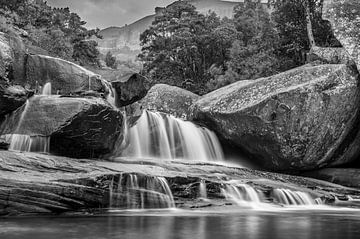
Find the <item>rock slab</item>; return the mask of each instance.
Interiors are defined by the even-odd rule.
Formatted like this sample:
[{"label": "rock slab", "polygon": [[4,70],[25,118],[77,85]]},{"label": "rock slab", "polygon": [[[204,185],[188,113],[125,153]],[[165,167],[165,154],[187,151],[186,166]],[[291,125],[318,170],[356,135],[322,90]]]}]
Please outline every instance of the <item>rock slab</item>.
[{"label": "rock slab", "polygon": [[192,106],[192,119],[205,124],[225,140],[242,149],[268,169],[279,171],[286,170],[309,170],[331,165],[340,165],[354,160],[359,153],[355,148],[356,137],[359,114],[359,90],[357,84],[357,74],[345,65],[334,65],[304,66],[273,76],[252,81],[238,82],[215,91],[204,96]]}]

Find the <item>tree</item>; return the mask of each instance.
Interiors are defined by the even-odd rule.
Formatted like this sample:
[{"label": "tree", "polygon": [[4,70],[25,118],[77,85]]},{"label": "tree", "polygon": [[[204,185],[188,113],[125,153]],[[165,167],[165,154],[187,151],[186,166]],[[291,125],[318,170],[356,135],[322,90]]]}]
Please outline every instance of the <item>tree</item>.
[{"label": "tree", "polygon": [[223,77],[226,79],[219,79],[223,82],[232,82],[240,80],[249,80],[268,76],[278,72],[279,64],[279,60],[276,55],[276,51],[278,39],[278,35],[270,18],[269,14],[260,3],[252,1],[245,1],[245,3],[237,6],[234,11],[234,24],[238,32],[238,36],[231,46],[230,51],[230,59],[227,63],[228,69],[225,75]]},{"label": "tree", "polygon": [[107,53],[105,57],[105,60],[106,66],[110,67],[114,69],[116,69],[117,68],[116,63],[116,57],[113,56],[110,51],[108,52]]},{"label": "tree", "polygon": [[271,3],[274,9],[272,16],[276,24],[275,24],[280,36],[280,43],[279,52],[283,57],[291,60],[284,68],[290,68],[304,64],[306,60],[306,54],[315,43],[320,46],[341,46],[334,36],[329,22],[322,20],[322,14],[323,0],[294,0],[290,1],[284,0],[272,0]]},{"label": "tree", "polygon": [[141,34],[142,51],[139,57],[144,63],[144,72],[155,83],[165,83],[182,87],[199,94],[206,93],[207,90],[205,86],[210,76],[208,70],[212,65],[223,65],[226,61],[228,57],[228,49],[231,44],[230,40],[232,33],[236,32],[235,27],[225,26],[220,27],[221,21],[216,14],[211,13],[206,16],[197,12],[195,7],[184,1],[177,1],[166,8],[161,15],[157,16],[151,27]]}]

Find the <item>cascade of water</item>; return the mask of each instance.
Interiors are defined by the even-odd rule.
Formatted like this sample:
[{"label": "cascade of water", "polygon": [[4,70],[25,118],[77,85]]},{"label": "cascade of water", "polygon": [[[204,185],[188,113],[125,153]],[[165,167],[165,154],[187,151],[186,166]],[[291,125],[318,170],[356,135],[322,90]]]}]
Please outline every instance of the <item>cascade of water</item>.
[{"label": "cascade of water", "polygon": [[286,205],[313,205],[317,204],[315,200],[311,198],[312,197],[308,194],[304,192],[296,191],[292,191],[288,189],[274,189],[273,192],[273,197],[280,203]]},{"label": "cascade of water", "polygon": [[221,189],[221,191],[227,200],[233,201],[235,203],[239,205],[244,205],[244,203],[249,202],[253,203],[258,204],[261,202],[258,194],[255,190],[255,189],[248,185],[244,184],[238,184],[235,182],[230,182],[224,186],[226,187]]},{"label": "cascade of water", "polygon": [[118,180],[113,179],[110,185],[110,208],[142,209],[149,208],[174,208],[175,206],[174,199],[167,181],[164,177],[140,176],[132,174],[120,174]]},{"label": "cascade of water", "polygon": [[5,135],[5,138],[6,142],[10,142],[9,150],[10,149],[11,150],[29,152],[42,152],[46,153],[50,151],[49,146],[50,148],[50,139],[49,137],[39,136],[33,136],[17,134],[13,134],[11,135]]},{"label": "cascade of water", "polygon": [[102,82],[106,89],[108,93],[106,97],[106,100],[115,108],[117,108],[117,103],[116,105],[117,97],[117,93],[116,91],[108,81],[104,80],[102,80]]},{"label": "cascade of water", "polygon": [[215,160],[223,160],[223,154],[221,146],[215,134],[209,130],[198,126],[190,122],[183,121],[172,116],[159,113],[155,113],[148,111],[144,111],[142,115],[137,122],[136,125],[129,129],[128,139],[129,141],[129,145],[123,154],[124,156],[131,157],[147,158],[152,157],[156,158],[171,159],[179,158],[202,161]]},{"label": "cascade of water", "polygon": [[205,199],[207,199],[207,192],[205,180],[202,179],[199,184],[199,194],[200,198]]},{"label": "cascade of water", "polygon": [[[22,111],[18,122],[14,134],[10,134],[4,135],[5,137],[6,142],[10,143],[9,149],[11,150],[29,152],[44,152],[48,153],[50,150],[50,137],[42,136],[33,136],[21,134],[19,134],[30,105],[31,104],[31,100],[27,100],[24,107],[23,111]],[[39,96],[33,96],[35,98]]]},{"label": "cascade of water", "polygon": [[49,82],[45,84],[42,90],[42,95],[52,95],[52,86],[50,82]]}]

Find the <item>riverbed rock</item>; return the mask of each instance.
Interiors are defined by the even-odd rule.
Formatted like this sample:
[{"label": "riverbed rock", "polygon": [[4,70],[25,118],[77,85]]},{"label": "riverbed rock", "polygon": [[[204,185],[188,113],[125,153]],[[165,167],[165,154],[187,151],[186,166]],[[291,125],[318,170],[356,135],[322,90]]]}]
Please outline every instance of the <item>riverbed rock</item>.
[{"label": "riverbed rock", "polygon": [[129,105],[134,103],[135,102],[140,100],[145,97],[150,87],[149,88],[149,83],[146,79],[146,78],[137,73],[132,73],[132,74],[122,77],[122,79],[115,81],[111,82],[111,83],[113,87],[116,92],[117,105],[120,107]]},{"label": "riverbed rock", "polygon": [[173,115],[173,116],[184,119],[188,119],[190,106],[199,98],[199,96],[189,91],[177,87],[164,84],[156,84],[150,89],[148,93],[139,103],[141,104],[142,108],[147,110],[161,112]]},{"label": "riverbed rock", "polygon": [[26,78],[23,83],[36,90],[41,94],[41,88],[47,83],[52,83],[52,90],[53,94],[71,95],[86,91],[93,91],[106,93],[108,90],[104,81],[101,76],[94,73],[74,63],[61,59],[43,55],[29,55],[27,59],[26,68]]},{"label": "riverbed rock", "polygon": [[323,18],[331,23],[334,33],[336,37],[340,42],[355,62],[359,70],[360,68],[360,17],[360,2],[356,0],[325,0],[323,7]]},{"label": "riverbed rock", "polygon": [[[330,204],[330,199],[351,197],[359,198],[360,190],[345,187],[312,179],[264,172],[236,167],[228,167],[216,164],[200,164],[188,162],[166,162],[159,160],[119,160],[115,162],[67,158],[42,154],[13,152],[9,151],[0,151],[0,216],[15,216],[31,214],[42,214],[40,215],[77,212],[90,213],[102,212],[111,206],[118,208],[126,208],[129,194],[122,194],[114,193],[119,187],[120,178],[139,177],[139,184],[145,178],[154,179],[158,177],[167,181],[174,198],[177,207],[189,209],[197,207],[199,187],[200,182],[206,182],[206,188],[209,199],[215,200],[211,204],[216,208],[226,207],[227,202],[221,192],[222,185],[231,180],[239,180],[243,183],[253,187],[258,192],[264,195],[263,201],[272,202],[271,191],[276,188],[284,188],[308,193],[315,198],[320,197]],[[127,188],[126,180],[122,180],[122,187]],[[138,205],[139,201],[133,201],[131,205]],[[141,192],[146,192],[142,188]]]},{"label": "riverbed rock", "polygon": [[50,152],[58,155],[69,156],[79,158],[96,158],[104,155],[110,153],[121,138],[122,134],[122,114],[118,111],[114,109],[106,102],[102,99],[93,97],[81,98],[59,97],[53,96],[34,96],[29,101],[22,111],[7,118],[3,125],[2,134],[13,134],[28,135],[34,137],[38,136],[45,137],[50,137]]},{"label": "riverbed rock", "polygon": [[262,167],[277,171],[288,170],[306,170],[319,168],[331,165],[340,165],[356,159],[359,153],[356,134],[360,131],[356,127],[359,123],[359,92],[357,80],[357,74],[345,65],[335,65],[303,66],[277,75],[252,81],[238,82],[205,95],[192,106],[192,119],[205,124],[225,140],[245,151],[251,157],[258,161]]}]

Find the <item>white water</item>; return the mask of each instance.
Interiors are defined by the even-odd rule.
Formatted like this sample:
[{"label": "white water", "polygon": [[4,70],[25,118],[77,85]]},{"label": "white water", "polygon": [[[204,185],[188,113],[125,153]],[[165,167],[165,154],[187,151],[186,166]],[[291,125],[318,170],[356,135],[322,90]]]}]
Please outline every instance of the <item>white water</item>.
[{"label": "white water", "polygon": [[275,200],[279,203],[286,205],[315,205],[319,203],[319,201],[316,202],[310,195],[304,192],[296,191],[292,191],[288,189],[274,189],[273,192],[273,196]]},{"label": "white water", "polygon": [[223,160],[223,152],[220,144],[215,134],[211,131],[205,128],[199,127],[192,123],[191,122],[183,121],[172,116],[148,111],[144,111],[142,115],[137,122],[136,125],[129,129],[127,137],[129,144],[123,155],[129,157],[148,158],[176,159],[180,158],[189,160],[204,161],[219,161]]},{"label": "white water", "polygon": [[42,95],[52,95],[52,86],[50,82],[46,83],[43,87],[42,91]]},{"label": "white water", "polygon": [[[46,153],[50,152],[50,137],[43,136],[39,135],[33,136],[28,135],[20,134],[19,133],[23,124],[23,122],[29,109],[29,107],[31,103],[31,99],[26,101],[24,108],[17,123],[16,130],[15,128],[14,134],[10,134],[4,135],[5,139],[5,141],[9,143],[10,144],[9,148],[10,150],[26,152],[42,152]],[[35,95],[34,98],[36,97]]]},{"label": "white water", "polygon": [[51,150],[49,149],[50,145],[50,139],[49,137],[39,136],[33,136],[17,134],[14,134],[10,135],[5,135],[5,140],[10,143],[9,149],[12,150],[16,151],[31,152],[40,152],[47,153]]},{"label": "white water", "polygon": [[234,182],[229,182],[224,186],[226,187],[221,189],[221,191],[227,200],[229,200],[237,204],[238,205],[242,206],[248,203],[248,202],[256,204],[260,204],[261,202],[259,195],[254,188],[246,184],[238,184]]},{"label": "white water", "polygon": [[206,184],[205,180],[201,180],[199,184],[199,194],[200,198],[205,199],[207,199],[207,193]]},{"label": "white water", "polygon": [[139,176],[132,174],[120,174],[118,179],[113,178],[113,179],[110,185],[110,208],[142,209],[167,208],[175,208],[174,199],[167,181],[164,177],[146,176]]}]

